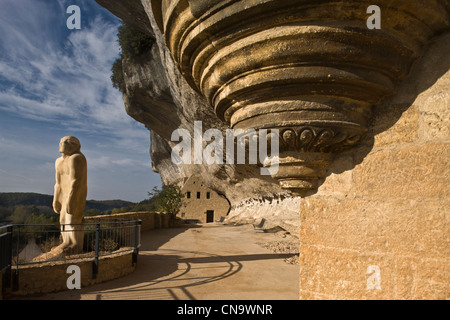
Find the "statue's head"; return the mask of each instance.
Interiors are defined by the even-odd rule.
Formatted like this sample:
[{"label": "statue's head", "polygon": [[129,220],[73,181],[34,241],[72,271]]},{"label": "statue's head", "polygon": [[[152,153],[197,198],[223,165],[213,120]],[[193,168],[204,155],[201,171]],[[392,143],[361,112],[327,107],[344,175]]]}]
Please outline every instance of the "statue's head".
[{"label": "statue's head", "polygon": [[81,147],[80,141],[75,137],[73,136],[65,136],[67,137],[63,137],[60,141],[59,148],[59,152],[65,155],[70,155],[80,151]]}]

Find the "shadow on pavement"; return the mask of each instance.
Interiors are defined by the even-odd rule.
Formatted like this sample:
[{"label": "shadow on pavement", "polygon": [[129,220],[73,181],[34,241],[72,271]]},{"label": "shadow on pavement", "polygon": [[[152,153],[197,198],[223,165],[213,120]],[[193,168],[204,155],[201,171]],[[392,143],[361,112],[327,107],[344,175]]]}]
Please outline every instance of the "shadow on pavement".
[{"label": "shadow on pavement", "polygon": [[141,237],[141,246],[140,251],[155,251],[171,239],[184,232],[191,229],[196,228],[201,228],[201,225],[190,224],[190,225],[171,228],[157,229],[153,229],[148,231],[142,232]]}]

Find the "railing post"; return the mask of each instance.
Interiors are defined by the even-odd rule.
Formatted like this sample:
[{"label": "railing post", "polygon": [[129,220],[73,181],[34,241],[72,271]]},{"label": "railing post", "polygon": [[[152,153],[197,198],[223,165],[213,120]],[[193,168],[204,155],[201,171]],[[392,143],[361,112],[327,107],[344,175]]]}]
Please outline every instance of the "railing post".
[{"label": "railing post", "polygon": [[18,233],[17,234],[17,238],[16,255],[16,259],[17,259],[16,263],[16,267],[13,273],[12,274],[12,281],[13,279],[12,289],[13,291],[17,291],[19,288],[19,255],[20,243],[20,239],[21,233],[20,235],[21,228],[20,224],[19,226],[17,226]]},{"label": "railing post", "polygon": [[134,266],[137,262],[137,259],[139,251],[140,241],[140,226],[142,222],[139,218],[138,220],[135,221],[134,232],[134,248],[132,258],[132,262]]},{"label": "railing post", "polygon": [[95,253],[93,265],[93,278],[95,279],[98,273],[98,269],[99,251],[99,241],[100,227],[100,223],[98,223],[96,224],[95,237]]},{"label": "railing post", "polygon": [[13,240],[12,242],[13,232],[13,226],[7,226],[6,229],[5,241],[2,241],[2,250],[4,250],[4,256],[2,251],[2,262],[1,267],[5,267],[4,272],[0,272],[0,275],[3,277],[2,282],[2,286],[0,290],[2,290],[1,295],[2,297],[5,293],[5,288],[11,288],[11,279],[12,257],[12,248]]}]

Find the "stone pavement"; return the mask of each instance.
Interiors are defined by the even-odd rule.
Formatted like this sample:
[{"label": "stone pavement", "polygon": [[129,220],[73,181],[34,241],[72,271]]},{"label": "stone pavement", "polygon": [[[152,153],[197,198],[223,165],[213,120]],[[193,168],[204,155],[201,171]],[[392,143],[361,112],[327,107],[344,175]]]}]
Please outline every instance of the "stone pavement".
[{"label": "stone pavement", "polygon": [[253,229],[251,225],[232,226],[213,223],[190,228],[173,228],[152,230],[141,234],[141,247],[135,272],[122,278],[84,288],[34,297],[34,299],[49,300],[55,299],[62,300],[116,300],[238,300],[298,300],[298,280],[299,268],[297,264],[288,264],[283,260],[291,255],[274,253],[259,244],[283,239],[280,233],[267,233]]}]

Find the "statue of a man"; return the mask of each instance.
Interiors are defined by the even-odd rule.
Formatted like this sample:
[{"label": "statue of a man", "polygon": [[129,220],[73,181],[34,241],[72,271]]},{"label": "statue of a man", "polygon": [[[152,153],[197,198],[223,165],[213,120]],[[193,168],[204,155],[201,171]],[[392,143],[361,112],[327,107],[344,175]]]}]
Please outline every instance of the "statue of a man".
[{"label": "statue of a man", "polygon": [[82,249],[83,245],[83,233],[82,222],[87,194],[87,162],[85,156],[80,152],[81,146],[80,141],[76,138],[72,136],[66,136],[60,140],[59,152],[63,155],[55,161],[56,179],[56,183],[54,189],[53,210],[60,215],[60,221],[63,243],[57,248],[63,251],[76,252]]}]

